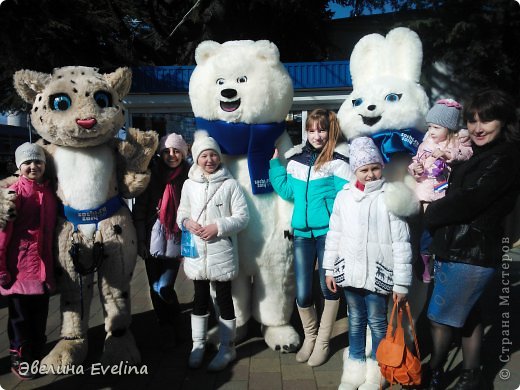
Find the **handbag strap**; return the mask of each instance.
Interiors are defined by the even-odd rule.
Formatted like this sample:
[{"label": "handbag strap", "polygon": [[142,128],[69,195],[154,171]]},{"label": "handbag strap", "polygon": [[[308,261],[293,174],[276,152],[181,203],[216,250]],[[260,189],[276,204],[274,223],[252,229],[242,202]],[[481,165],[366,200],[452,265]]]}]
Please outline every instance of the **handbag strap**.
[{"label": "handbag strap", "polygon": [[405,306],[412,332],[413,339],[415,344],[416,351],[418,359],[421,360],[420,355],[420,353],[418,343],[414,326],[414,322],[412,317],[410,307],[407,301],[405,305]]},{"label": "handbag strap", "polygon": [[207,200],[204,206],[200,212],[196,220],[197,224],[201,216],[203,212],[204,212],[208,205],[210,201],[213,197],[218,191],[224,182],[222,182],[210,196]]}]

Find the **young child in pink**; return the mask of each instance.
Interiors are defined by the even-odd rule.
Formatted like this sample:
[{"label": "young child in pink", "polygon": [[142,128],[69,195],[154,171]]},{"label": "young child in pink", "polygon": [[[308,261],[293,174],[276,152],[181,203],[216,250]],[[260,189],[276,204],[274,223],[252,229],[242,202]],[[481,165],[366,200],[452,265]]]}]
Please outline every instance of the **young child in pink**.
[{"label": "young child in pink", "polygon": [[[444,99],[436,102],[427,114],[428,131],[418,149],[417,153],[409,167],[409,171],[417,182],[416,193],[423,206],[423,211],[427,209],[428,204],[443,197],[447,188],[450,169],[450,165],[460,161],[468,160],[472,155],[472,150],[469,143],[462,142],[458,130],[459,117],[462,107],[458,102],[450,99]],[[423,282],[427,283],[431,281],[429,266],[431,256],[428,248],[431,242],[431,236],[427,230],[422,231],[420,252],[424,265]]]},{"label": "young child in pink", "polygon": [[43,149],[36,144],[24,143],[15,150],[16,164],[22,176],[9,188],[16,192],[16,205],[17,217],[0,232],[0,294],[7,296],[8,306],[8,334],[10,342],[11,370],[21,379],[30,379],[34,376],[28,368],[34,359],[38,359],[46,340],[45,334],[49,301],[49,292],[54,289],[53,263],[53,242],[56,217],[57,201],[54,190],[44,175],[46,158]]}]

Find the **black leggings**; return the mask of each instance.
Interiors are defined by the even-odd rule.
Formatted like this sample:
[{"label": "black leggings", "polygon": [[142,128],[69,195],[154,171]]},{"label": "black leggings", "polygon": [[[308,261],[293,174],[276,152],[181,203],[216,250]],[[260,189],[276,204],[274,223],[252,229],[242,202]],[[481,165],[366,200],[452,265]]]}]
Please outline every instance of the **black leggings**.
[{"label": "black leggings", "polygon": [[[235,318],[235,314],[234,309],[231,292],[231,281],[221,282],[215,280],[216,299],[219,309],[221,318],[225,320],[231,320]],[[210,280],[194,280],[194,285],[195,293],[193,305],[193,314],[199,316],[207,315],[210,302]]]}]

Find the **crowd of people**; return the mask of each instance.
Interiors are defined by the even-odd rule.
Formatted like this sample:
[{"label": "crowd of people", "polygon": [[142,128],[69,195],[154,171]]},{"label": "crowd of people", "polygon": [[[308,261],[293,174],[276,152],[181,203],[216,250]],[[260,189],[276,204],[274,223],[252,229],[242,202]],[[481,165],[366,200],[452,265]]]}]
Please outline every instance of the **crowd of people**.
[{"label": "crowd of people", "polygon": [[[386,334],[389,297],[402,305],[411,292],[413,256],[408,220],[390,212],[385,202],[384,161],[372,139],[362,136],[351,141],[347,155],[335,112],[318,108],[308,115],[305,125],[306,144],[286,155],[288,162],[282,165],[276,149],[270,162],[269,178],[277,195],[293,203],[292,226],[297,307],[305,337],[295,361],[317,367],[328,360],[330,340],[342,293],[348,306],[348,346],[341,389],[378,389],[382,380],[376,356],[377,347]],[[462,105],[451,99],[438,100],[425,117],[429,128],[408,169],[417,182],[416,193],[421,203],[420,249],[422,282],[435,284],[428,305],[433,351],[423,373],[424,388],[444,389],[443,367],[454,337],[462,337],[463,368],[455,389],[480,389],[480,354],[483,332],[479,301],[502,259],[503,223],[520,193],[519,128],[514,101],[502,91],[488,89],[477,92]],[[215,287],[218,319],[219,351],[207,368],[211,371],[221,371],[235,359],[236,320],[230,286],[239,269],[235,236],[248,225],[249,215],[245,195],[222,161],[222,153],[216,141],[205,134],[197,136],[191,148],[192,165],[188,161],[189,147],[181,135],[172,133],[161,138],[157,156],[152,162],[150,184],[136,200],[133,212],[138,241],[138,252],[145,262],[152,304],[164,338],[174,343],[183,336],[181,312],[174,285],[181,263],[187,276],[193,280],[195,292],[191,317],[192,351],[187,359],[190,369],[202,366],[207,340],[210,303],[210,282]],[[20,371],[21,362],[41,358],[50,293],[54,290],[52,241],[58,201],[45,174],[45,153],[37,144],[24,143],[15,151],[20,177],[10,188],[16,192],[17,217],[0,233],[0,293],[7,297],[9,314],[8,325],[12,371],[24,380],[33,377]],[[319,275],[321,296],[312,294],[315,267]],[[185,239],[194,245],[192,253],[182,253]],[[371,350],[366,350],[367,326],[371,335]],[[458,131],[460,114],[468,130]],[[316,311],[320,299],[325,299],[321,315]]]}]

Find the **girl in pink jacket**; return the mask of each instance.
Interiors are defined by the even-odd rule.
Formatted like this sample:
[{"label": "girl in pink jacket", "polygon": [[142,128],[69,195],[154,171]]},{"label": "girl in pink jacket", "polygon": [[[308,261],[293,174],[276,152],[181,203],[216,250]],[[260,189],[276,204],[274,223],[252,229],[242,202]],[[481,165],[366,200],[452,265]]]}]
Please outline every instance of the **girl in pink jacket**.
[{"label": "girl in pink jacket", "polygon": [[8,334],[10,341],[11,369],[20,379],[31,379],[33,375],[29,368],[33,360],[38,357],[46,341],[45,332],[48,312],[49,294],[54,288],[53,265],[53,253],[52,249],[56,217],[57,201],[52,187],[44,177],[45,167],[45,153],[39,145],[24,143],[15,150],[16,164],[22,176],[10,187],[17,195],[15,203],[17,215],[15,220],[8,223],[4,231],[0,231],[0,294],[7,296],[9,317],[8,322]]},{"label": "girl in pink jacket", "polygon": [[[417,195],[423,206],[423,211],[425,211],[429,203],[443,197],[447,188],[450,166],[453,162],[468,160],[472,155],[471,144],[462,142],[457,132],[460,113],[462,106],[456,101],[449,99],[444,99],[436,102],[427,114],[426,119],[428,130],[423,141],[420,145],[417,153],[409,167],[409,171],[417,182],[415,190]],[[432,239],[428,231],[424,229],[421,238],[420,251],[422,260],[424,264],[423,282],[428,283],[432,280],[429,270],[430,259],[429,246]]]}]

